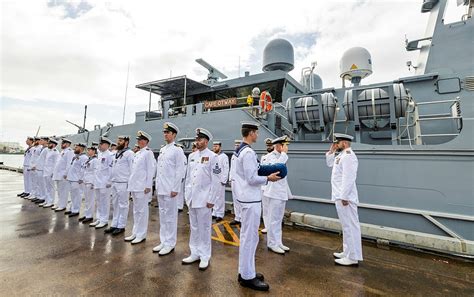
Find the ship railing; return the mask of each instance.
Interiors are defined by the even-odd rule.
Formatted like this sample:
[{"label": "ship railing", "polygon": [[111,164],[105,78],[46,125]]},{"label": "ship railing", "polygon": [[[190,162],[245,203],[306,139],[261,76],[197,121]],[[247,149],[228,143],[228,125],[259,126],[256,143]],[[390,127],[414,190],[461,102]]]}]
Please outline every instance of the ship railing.
[{"label": "ship railing", "polygon": [[[421,134],[421,127],[419,130],[420,132],[415,134],[412,139],[409,134],[407,138],[401,138],[401,134],[399,141],[409,141],[410,145],[413,140],[416,143],[420,143],[423,137],[455,137],[459,135],[462,128],[462,118],[461,113],[460,98],[456,96],[456,99],[422,102],[416,103],[416,108],[406,114],[409,115],[414,115],[415,113],[415,118],[412,123],[408,123],[404,125],[400,125],[401,128],[404,128],[408,131],[409,128],[417,127],[422,122],[434,121],[453,120],[457,120],[458,124],[457,133],[439,133]],[[426,114],[419,114],[419,108],[421,107],[433,105],[440,105],[443,104],[450,104],[449,108],[451,112],[446,113]]]}]

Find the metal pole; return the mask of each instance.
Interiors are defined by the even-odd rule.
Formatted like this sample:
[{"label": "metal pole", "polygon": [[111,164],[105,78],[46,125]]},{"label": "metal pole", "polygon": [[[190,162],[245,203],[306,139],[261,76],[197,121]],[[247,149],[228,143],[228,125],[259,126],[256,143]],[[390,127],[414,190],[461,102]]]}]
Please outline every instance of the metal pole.
[{"label": "metal pole", "polygon": [[128,86],[129,76],[130,62],[128,62],[127,74],[126,83],[125,93],[124,104],[123,113],[122,122],[122,126],[124,123],[125,113],[126,109],[127,97]]},{"label": "metal pole", "polygon": [[86,119],[87,113],[87,105],[85,105],[84,117],[83,126],[83,130],[85,130]]},{"label": "metal pole", "polygon": [[151,85],[150,85],[149,100],[149,112],[151,112],[151,100],[152,92]]}]

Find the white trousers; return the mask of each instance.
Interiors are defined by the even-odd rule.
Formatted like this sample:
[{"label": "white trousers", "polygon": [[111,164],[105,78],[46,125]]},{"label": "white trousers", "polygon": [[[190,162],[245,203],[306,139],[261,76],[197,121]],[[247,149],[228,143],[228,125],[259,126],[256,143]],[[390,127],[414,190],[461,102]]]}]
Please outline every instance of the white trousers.
[{"label": "white trousers", "polygon": [[101,223],[108,223],[110,208],[110,192],[111,192],[110,188],[102,188],[100,189],[95,189],[96,209],[96,220],[97,220]]},{"label": "white trousers", "polygon": [[31,178],[31,193],[32,197],[36,197],[39,198],[38,193],[38,187],[39,187],[37,179],[37,171],[35,170],[30,170]]},{"label": "white trousers", "polygon": [[46,199],[45,200],[46,204],[53,204],[55,200],[55,192],[54,181],[52,180],[52,176],[44,176],[45,188],[45,195]]},{"label": "white trousers", "polygon": [[192,201],[189,209],[190,227],[190,238],[189,245],[191,252],[192,256],[199,256],[201,260],[208,261],[211,257],[211,252],[212,248],[211,239],[212,211],[211,209],[206,207],[200,208],[192,208]]},{"label": "white trousers", "polygon": [[268,214],[269,224],[267,228],[267,247],[278,247],[283,245],[282,240],[282,223],[286,204],[285,200],[274,199],[268,197],[269,204],[268,205]]},{"label": "white trousers", "polygon": [[31,172],[33,172],[29,170],[29,166],[23,166],[23,170],[24,188],[24,192],[27,193],[31,193]]},{"label": "white trousers", "polygon": [[263,192],[262,194],[262,214],[264,225],[264,227],[268,230],[270,223],[269,213],[270,205],[269,206],[270,201],[269,200],[270,198],[263,195]]},{"label": "white trousers", "polygon": [[[113,183],[111,189],[112,208],[113,210],[112,227],[119,228],[125,228],[127,223],[128,216],[129,210],[129,193],[127,190],[127,183]],[[151,199],[151,194],[147,196],[147,204],[149,199]],[[106,203],[109,203],[108,199]],[[107,214],[107,220],[108,218],[108,212]]]},{"label": "white trousers", "polygon": [[151,193],[146,194],[142,191],[138,192],[131,192],[133,200],[133,218],[134,222],[132,234],[136,236],[137,239],[142,239],[146,238],[147,234],[148,223],[149,213],[148,200],[150,199]]},{"label": "white trousers", "polygon": [[214,204],[212,215],[218,217],[223,218],[225,213],[225,186],[220,183],[219,184],[215,186],[217,187],[216,191],[217,199],[215,205]]},{"label": "white trousers", "polygon": [[163,195],[158,195],[159,211],[160,233],[160,242],[166,246],[175,247],[177,239],[177,233],[178,211],[178,201],[177,196],[172,198],[171,196]]},{"label": "white trousers", "polygon": [[88,183],[84,185],[84,199],[85,197],[84,217],[88,218],[92,218],[93,216],[95,205],[95,191],[92,184]]},{"label": "white trousers", "polygon": [[261,203],[241,203],[241,220],[240,242],[239,253],[239,272],[242,278],[246,280],[252,279],[256,277],[255,260],[255,254],[259,239],[258,229],[260,224],[261,208]]},{"label": "white trousers", "polygon": [[184,206],[184,184],[182,181],[181,186],[181,190],[176,197],[177,201],[177,208],[182,210]]},{"label": "white trousers", "polygon": [[37,192],[38,190],[37,195],[36,197],[41,199],[46,200],[46,193],[45,184],[45,180],[43,176],[43,171],[41,170],[36,170],[35,172],[37,176],[37,186],[38,184]]},{"label": "white trousers", "polygon": [[80,211],[83,196],[84,188],[84,184],[80,184],[77,182],[72,182],[71,180],[70,184],[70,188],[71,202],[70,211],[73,213],[79,213]]},{"label": "white trousers", "polygon": [[57,185],[58,197],[58,205],[57,203],[58,208],[66,208],[70,191],[70,182],[64,179],[60,179],[62,180],[56,181]]},{"label": "white trousers", "polygon": [[241,206],[239,202],[237,200],[237,195],[235,189],[234,183],[232,180],[231,185],[232,192],[233,206],[234,210],[235,220],[239,222],[241,221]]},{"label": "white trousers", "polygon": [[336,200],[335,203],[338,216],[342,226],[343,236],[343,252],[345,256],[351,260],[359,261],[363,260],[362,253],[361,235],[360,226],[358,215],[358,209],[356,204],[351,202],[347,206],[343,206],[342,201],[340,200]]}]

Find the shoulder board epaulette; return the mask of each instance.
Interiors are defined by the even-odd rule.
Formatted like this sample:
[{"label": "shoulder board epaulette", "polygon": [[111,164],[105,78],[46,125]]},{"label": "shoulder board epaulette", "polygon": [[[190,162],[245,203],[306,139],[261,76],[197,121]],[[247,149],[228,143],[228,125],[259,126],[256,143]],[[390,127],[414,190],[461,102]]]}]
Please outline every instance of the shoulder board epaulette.
[{"label": "shoulder board epaulette", "polygon": [[181,147],[179,145],[175,143],[174,146],[179,147]]},{"label": "shoulder board epaulette", "polygon": [[346,154],[350,154],[352,153],[348,150],[347,149]]},{"label": "shoulder board epaulette", "polygon": [[151,150],[148,148],[146,148],[146,150]]}]

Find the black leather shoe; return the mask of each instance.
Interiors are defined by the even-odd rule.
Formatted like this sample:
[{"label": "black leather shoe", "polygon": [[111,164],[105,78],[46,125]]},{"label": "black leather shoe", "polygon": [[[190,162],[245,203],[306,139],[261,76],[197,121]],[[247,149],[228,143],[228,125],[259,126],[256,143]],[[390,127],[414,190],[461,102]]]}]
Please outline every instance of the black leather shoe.
[{"label": "black leather shoe", "polygon": [[30,195],[30,193],[25,193],[23,194],[19,197],[24,198]]},{"label": "black leather shoe", "polygon": [[183,209],[178,209],[178,212],[183,212]]},{"label": "black leather shoe", "polygon": [[24,195],[25,193],[26,192],[21,192],[23,193],[17,194],[17,197],[20,197]]},{"label": "black leather shoe", "polygon": [[69,210],[67,210],[67,212],[66,210],[64,214],[67,215],[71,214],[72,212]]},{"label": "black leather shoe", "polygon": [[93,221],[93,218],[86,218],[82,220],[82,223],[85,224],[89,223]]},{"label": "black leather shoe", "polygon": [[218,218],[216,216],[212,216],[212,219],[216,220],[214,219]]},{"label": "black leather shoe", "polygon": [[44,203],[46,201],[43,199],[37,199],[39,200],[35,201],[35,205],[36,204]]},{"label": "black leather shoe", "polygon": [[268,291],[269,289],[269,285],[256,277],[250,280],[246,280],[242,279],[243,280],[239,282],[241,286],[249,288],[254,290],[261,291]]},{"label": "black leather shoe", "polygon": [[[264,281],[264,277],[263,274],[257,272],[256,274],[256,278],[262,281]],[[238,281],[241,282],[243,280],[240,273],[239,275],[238,273]]]},{"label": "black leather shoe", "polygon": [[82,217],[81,217],[77,220],[82,221],[87,218],[84,216]]},{"label": "black leather shoe", "polygon": [[78,216],[80,214],[78,213],[70,213],[69,216],[70,217]]},{"label": "black leather shoe", "polygon": [[233,226],[236,225],[240,225],[242,224],[238,221],[234,220],[232,220],[229,224]]},{"label": "black leather shoe", "polygon": [[224,218],[218,217],[215,219],[216,223],[221,222],[223,219]]},{"label": "black leather shoe", "polygon": [[39,198],[35,198],[29,201],[32,201],[30,202],[36,203],[36,201],[41,200]]},{"label": "black leather shoe", "polygon": [[109,234],[109,233],[113,233],[117,228],[113,227],[108,227],[110,228],[106,228],[104,231],[104,233]]},{"label": "black leather shoe", "polygon": [[115,230],[113,230],[112,235],[114,235],[114,236],[119,234],[124,233],[125,229],[123,228],[115,228]]}]

